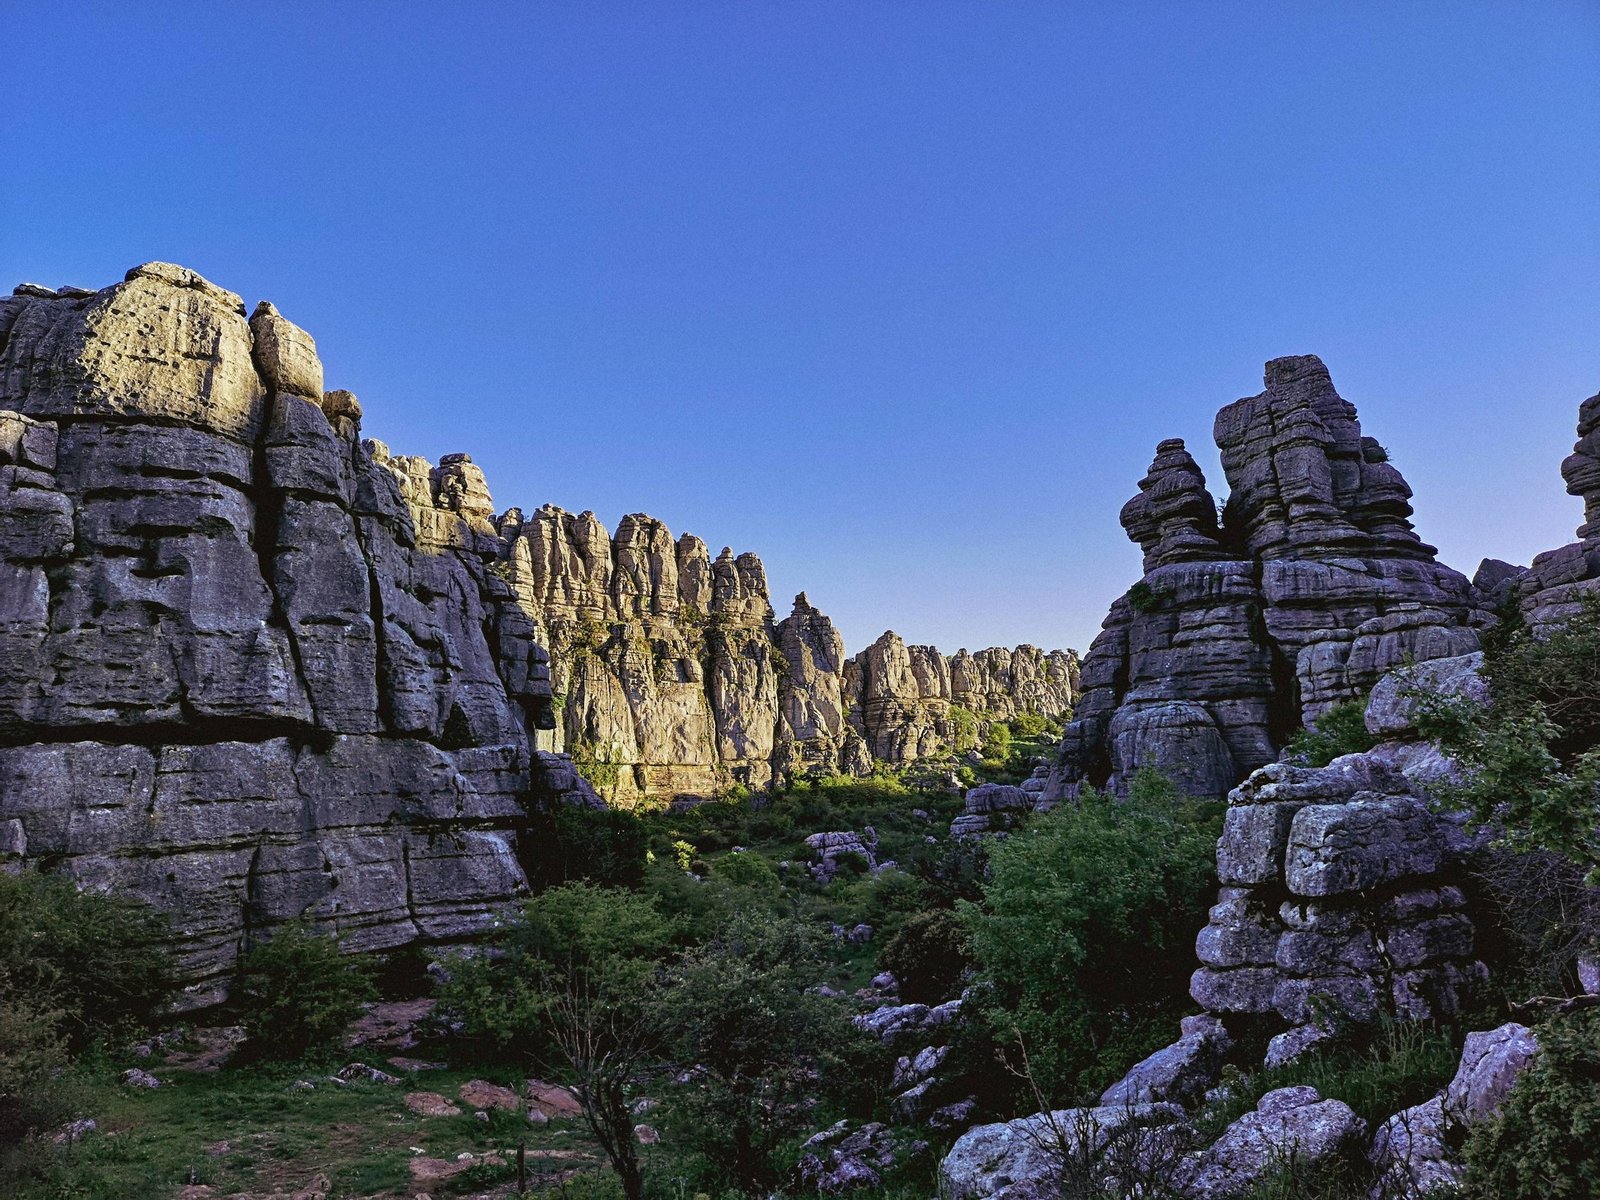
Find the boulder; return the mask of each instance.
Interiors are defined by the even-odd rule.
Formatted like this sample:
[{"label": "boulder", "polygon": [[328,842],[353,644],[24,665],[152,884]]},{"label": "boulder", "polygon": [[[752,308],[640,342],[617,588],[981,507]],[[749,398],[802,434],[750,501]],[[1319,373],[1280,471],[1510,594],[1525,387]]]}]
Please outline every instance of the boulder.
[{"label": "boulder", "polygon": [[1269,1092],[1259,1101],[1257,1108],[1229,1126],[1217,1141],[1202,1153],[1185,1191],[1196,1200],[1219,1200],[1244,1195],[1292,1161],[1302,1176],[1314,1178],[1319,1169],[1351,1156],[1366,1134],[1366,1125],[1346,1104],[1337,1100],[1323,1100],[1313,1087],[1291,1087]]}]

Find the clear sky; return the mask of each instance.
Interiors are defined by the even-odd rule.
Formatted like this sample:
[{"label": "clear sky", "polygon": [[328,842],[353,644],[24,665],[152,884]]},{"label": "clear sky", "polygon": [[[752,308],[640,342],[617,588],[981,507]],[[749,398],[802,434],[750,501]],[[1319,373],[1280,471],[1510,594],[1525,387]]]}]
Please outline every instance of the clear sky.
[{"label": "clear sky", "polygon": [[594,509],[608,525],[633,510],[765,559],[781,616],[798,589],[834,617],[853,650],[887,628],[946,649],[1023,641],[1086,648],[1112,599],[1138,576],[1138,555],[1116,522],[1161,437],[1184,436],[1222,493],[1209,429],[1218,406],[1259,390],[1264,359],[1317,352],[1416,490],[1419,531],[1469,574],[1485,554],[1521,561],[1570,539],[1581,512],[1558,478],[1580,401],[1600,387],[1600,3],[1562,3],[712,3],[75,3],[0,1],[0,279],[101,287],[150,258],[187,264],[253,302],[267,297],[317,337],[330,383],[362,397],[368,434],[427,457],[467,449],[486,470],[497,504]]}]

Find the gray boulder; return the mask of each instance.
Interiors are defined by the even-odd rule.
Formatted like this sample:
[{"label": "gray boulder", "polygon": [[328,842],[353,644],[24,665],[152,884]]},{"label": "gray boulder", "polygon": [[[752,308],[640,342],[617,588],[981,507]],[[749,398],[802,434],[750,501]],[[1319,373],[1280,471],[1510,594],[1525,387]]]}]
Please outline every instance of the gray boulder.
[{"label": "gray boulder", "polygon": [[1290,1087],[1266,1093],[1254,1111],[1235,1121],[1200,1158],[1185,1191],[1198,1200],[1219,1200],[1244,1195],[1258,1183],[1286,1167],[1292,1161],[1296,1170],[1313,1177],[1320,1168],[1352,1155],[1366,1134],[1366,1124],[1341,1100],[1324,1100],[1313,1087]]}]

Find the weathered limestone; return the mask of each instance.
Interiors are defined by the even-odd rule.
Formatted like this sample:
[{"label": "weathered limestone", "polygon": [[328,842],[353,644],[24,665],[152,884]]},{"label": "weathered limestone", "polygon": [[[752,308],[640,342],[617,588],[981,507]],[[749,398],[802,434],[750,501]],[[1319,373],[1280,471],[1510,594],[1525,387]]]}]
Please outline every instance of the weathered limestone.
[{"label": "weathered limestone", "polygon": [[1581,403],[1577,425],[1578,439],[1571,454],[1560,467],[1569,494],[1581,497],[1585,504],[1585,522],[1577,529],[1578,541],[1536,556],[1530,569],[1516,582],[1516,594],[1524,618],[1538,631],[1559,626],[1580,610],[1585,600],[1600,594],[1600,394]]},{"label": "weathered limestone", "polygon": [[[1368,753],[1347,755],[1320,769],[1276,763],[1258,770],[1231,793],[1216,861],[1223,889],[1195,946],[1202,965],[1192,979],[1191,993],[1204,1008],[1218,1015],[1259,1015],[1292,1026],[1274,1040],[1273,1057],[1283,1062],[1303,1052],[1339,1023],[1371,1021],[1383,1013],[1413,1019],[1451,1015],[1460,1010],[1464,991],[1483,979],[1483,967],[1473,959],[1474,929],[1465,912],[1466,898],[1451,876],[1468,844],[1457,825],[1431,811],[1418,782],[1392,765],[1415,757],[1395,754],[1393,742]],[[1392,733],[1409,729],[1399,685],[1388,679],[1374,691],[1368,725]],[[1478,657],[1425,664],[1427,672],[1465,694],[1479,694],[1469,676]]]},{"label": "weathered limestone", "polygon": [[1220,522],[1198,467],[1179,439],[1164,441],[1121,522],[1144,552],[1145,577],[1116,602],[1082,664],[1082,691],[1044,795],[1052,800],[1073,794],[1082,783],[1119,788],[1142,765],[1162,769],[1194,795],[1220,797],[1249,772],[1275,759],[1288,734],[1339,701],[1358,696],[1400,663],[1466,654],[1478,648],[1477,630],[1490,620],[1483,596],[1460,574],[1437,563],[1409,526],[1409,490],[1374,439],[1362,436],[1353,406],[1338,396],[1320,359],[1304,356],[1268,362],[1265,391],[1221,410],[1214,431],[1231,491]]},{"label": "weathered limestone", "polygon": [[932,647],[906,647],[891,633],[851,660],[833,623],[801,593],[787,618],[775,622],[762,561],[726,548],[713,560],[702,540],[687,533],[675,541],[663,522],[642,514],[625,516],[612,537],[595,517],[545,505],[529,517],[513,508],[496,520],[504,575],[523,607],[547,630],[561,718],[553,741],[606,773],[605,795],[622,804],[653,797],[704,797],[736,783],[759,789],[802,774],[868,774],[876,760],[900,765],[947,750],[953,673],[959,671],[966,695],[986,718],[1005,719],[1027,710],[1058,718],[1071,710],[1076,661],[1071,652],[995,648],[947,660]]},{"label": "weathered limestone", "polygon": [[313,339],[265,303],[246,322],[242,300],[179,266],[149,263],[103,291],[25,289],[0,302],[0,745],[0,844],[11,867],[45,865],[92,885],[141,897],[170,913],[192,1004],[220,995],[233,957],[265,928],[302,914],[333,927],[356,950],[471,937],[527,885],[520,859],[529,810],[564,763],[530,756],[530,731],[553,723],[547,657],[534,627],[455,513],[406,502],[411,475],[359,440],[360,405],[347,393],[326,393]]}]

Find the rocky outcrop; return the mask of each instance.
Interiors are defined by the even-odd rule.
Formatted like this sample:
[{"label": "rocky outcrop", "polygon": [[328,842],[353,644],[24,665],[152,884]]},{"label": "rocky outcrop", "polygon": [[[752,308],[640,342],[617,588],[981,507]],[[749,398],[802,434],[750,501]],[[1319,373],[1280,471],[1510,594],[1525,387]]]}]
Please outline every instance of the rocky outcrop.
[{"label": "rocky outcrop", "polygon": [[1142,765],[1161,769],[1195,796],[1221,797],[1249,772],[1275,759],[1287,736],[1337,702],[1362,695],[1388,670],[1404,661],[1463,655],[1478,648],[1478,629],[1491,621],[1482,597],[1462,575],[1438,563],[1410,527],[1409,489],[1378,443],[1362,434],[1354,408],[1338,395],[1320,359],[1304,356],[1268,362],[1264,392],[1223,408],[1213,430],[1231,491],[1220,520],[1199,468],[1179,439],[1164,441],[1121,522],[1144,552],[1145,577],[1114,605],[1082,665],[1082,690],[1044,795],[1051,800],[1074,794],[1083,783],[1118,788]]},{"label": "rocky outcrop", "polygon": [[1600,595],[1600,394],[1581,403],[1577,426],[1578,438],[1572,454],[1560,466],[1568,493],[1584,499],[1585,519],[1576,532],[1580,540],[1536,556],[1530,569],[1516,581],[1516,592],[1522,615],[1535,630],[1547,630],[1561,625]]},{"label": "rocky outcrop", "polygon": [[0,818],[13,856],[148,901],[172,915],[193,1002],[214,997],[236,952],[273,924],[302,914],[336,927],[350,949],[470,937],[525,886],[520,841],[544,771],[531,752],[532,732],[553,724],[547,657],[534,623],[497,572],[470,463],[445,464],[437,480],[359,437],[361,407],[348,392],[325,392],[314,340],[264,303],[247,320],[241,299],[180,267],[153,262],[98,293],[21,289],[0,310],[0,750]]},{"label": "rocky outcrop", "polygon": [[[762,562],[752,554],[711,556],[704,543],[640,514],[624,518],[613,537],[589,513],[498,511],[482,471],[466,453],[429,462],[362,438],[362,406],[349,391],[327,390],[314,339],[265,301],[248,314],[241,298],[176,265],[150,262],[101,292],[23,286],[0,304],[0,863],[54,869],[171,912],[193,1003],[217,997],[238,951],[280,922],[303,915],[336,929],[351,950],[473,937],[525,888],[531,810],[547,802],[602,803],[562,747],[571,747],[606,794],[704,795],[735,782],[764,787],[779,773],[868,771],[873,763],[842,643],[828,619],[800,596],[789,619],[774,623]],[[1025,648],[972,655],[971,689],[1002,713],[1071,702],[1062,659]],[[897,731],[881,702],[871,736],[894,763],[935,748],[917,705]],[[919,650],[917,680],[936,677],[949,705],[950,663]]]},{"label": "rocky outcrop", "polygon": [[[640,513],[624,517],[613,537],[594,516],[544,506],[529,516],[514,508],[493,521],[502,573],[523,607],[547,633],[559,722],[549,744],[572,752],[612,802],[707,796],[735,784],[760,789],[807,774],[868,774],[879,761],[896,766],[949,752],[953,687],[958,674],[967,699],[985,719],[1008,719],[1029,710],[1054,719],[1068,714],[1075,691],[1076,657],[1069,651],[993,648],[947,659],[931,646],[907,646],[892,632],[852,659],[831,620],[800,593],[788,617],[775,622],[763,564],[757,555],[725,549],[713,560],[704,542],[689,533],[675,539],[663,522]],[[466,499],[480,494],[481,478],[458,489]],[[476,511],[488,512],[486,490]]]},{"label": "rocky outcrop", "polygon": [[1474,932],[1462,891],[1452,882],[1452,871],[1467,843],[1457,827],[1434,813],[1409,779],[1368,755],[1349,755],[1320,770],[1275,763],[1258,771],[1231,794],[1217,859],[1222,892],[1195,947],[1202,965],[1192,979],[1191,994],[1207,1011],[1225,1018],[1253,1015],[1301,1029],[1275,1050],[1280,1060],[1318,1040],[1304,1026],[1326,1031],[1391,1015],[1409,1019],[1444,1017],[1459,1013],[1466,990],[1486,977],[1473,956]]}]

